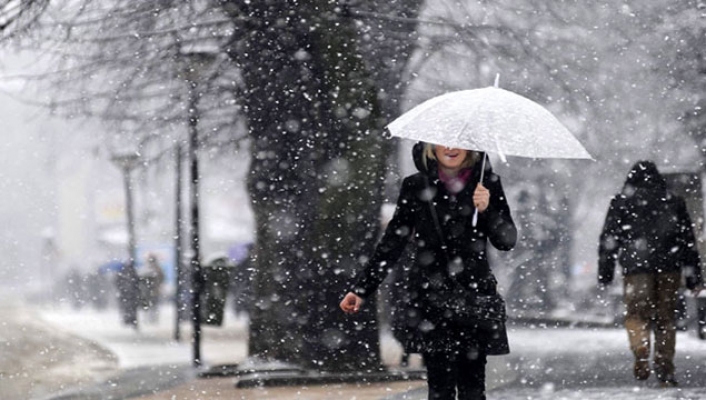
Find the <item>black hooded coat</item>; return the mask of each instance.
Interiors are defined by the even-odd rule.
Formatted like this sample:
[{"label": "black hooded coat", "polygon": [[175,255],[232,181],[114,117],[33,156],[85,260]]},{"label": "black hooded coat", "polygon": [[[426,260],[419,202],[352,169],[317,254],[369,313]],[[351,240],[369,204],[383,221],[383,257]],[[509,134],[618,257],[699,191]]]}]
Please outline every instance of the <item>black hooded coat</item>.
[{"label": "black hooded coat", "polygon": [[600,238],[599,249],[599,283],[608,284],[613,281],[616,264],[621,265],[623,275],[650,273],[684,272],[688,289],[693,289],[702,283],[701,265],[700,258],[685,201],[668,190],[665,180],[651,161],[640,161],[634,165],[628,175],[621,193],[615,196],[611,201]]},{"label": "black hooded coat", "polygon": [[[351,291],[364,298],[372,296],[411,240],[415,248],[414,264],[408,270],[408,286],[410,307],[407,311],[408,323],[415,333],[416,349],[421,352],[477,349],[487,355],[509,354],[507,335],[504,323],[494,324],[491,328],[456,324],[451,317],[447,301],[459,288],[484,294],[497,293],[497,282],[488,263],[487,252],[488,241],[498,250],[511,250],[516,243],[517,233],[499,176],[493,173],[488,162],[483,183],[490,192],[489,208],[478,215],[477,227],[471,224],[475,210],[472,198],[481,174],[479,161],[472,169],[471,176],[463,191],[453,195],[438,178],[436,162],[432,159],[423,164],[423,144],[418,143],[412,153],[419,172],[404,179],[395,212],[371,258],[357,276]],[[430,200],[434,206],[443,239],[437,229],[430,206]]]}]

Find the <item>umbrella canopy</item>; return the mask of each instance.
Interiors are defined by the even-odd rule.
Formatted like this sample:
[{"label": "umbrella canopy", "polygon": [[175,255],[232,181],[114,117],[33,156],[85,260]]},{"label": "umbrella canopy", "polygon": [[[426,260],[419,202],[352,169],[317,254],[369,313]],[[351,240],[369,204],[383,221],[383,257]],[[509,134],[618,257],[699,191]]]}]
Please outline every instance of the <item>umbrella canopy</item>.
[{"label": "umbrella canopy", "polygon": [[504,160],[506,155],[533,158],[561,158],[592,159],[592,157],[574,136],[546,109],[537,103],[518,94],[495,87],[452,92],[433,98],[413,108],[386,126],[393,136],[457,148],[496,153]]}]

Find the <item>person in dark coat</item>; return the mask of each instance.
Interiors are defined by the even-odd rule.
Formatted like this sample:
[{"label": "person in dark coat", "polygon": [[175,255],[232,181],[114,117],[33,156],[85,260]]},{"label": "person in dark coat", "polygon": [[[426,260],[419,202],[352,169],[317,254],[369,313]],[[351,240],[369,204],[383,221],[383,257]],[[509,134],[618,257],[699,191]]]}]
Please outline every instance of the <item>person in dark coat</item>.
[{"label": "person in dark coat", "polygon": [[233,297],[233,309],[236,316],[241,314],[250,315],[253,303],[252,283],[254,276],[255,247],[252,243],[247,245],[247,249],[246,256],[239,262],[234,267],[230,276],[230,290]]},{"label": "person in dark coat", "polygon": [[143,293],[141,294],[143,306],[148,313],[149,321],[153,323],[157,323],[159,318],[159,310],[162,294],[162,289],[165,279],[165,274],[163,269],[156,254],[148,254],[146,265],[146,271],[139,277]]},{"label": "person in dark coat", "polygon": [[118,305],[122,315],[123,323],[130,326],[136,330],[138,329],[138,319],[137,312],[140,301],[139,284],[139,278],[132,260],[124,263],[122,268],[118,271],[115,279],[118,295]]},{"label": "person in dark coat", "polygon": [[[508,354],[509,348],[504,321],[487,324],[460,320],[453,311],[452,303],[456,298],[477,295],[492,295],[497,293],[496,282],[487,258],[488,242],[501,251],[511,250],[516,243],[517,233],[500,180],[487,163],[484,180],[480,183],[482,153],[421,143],[413,150],[420,172],[404,178],[394,215],[369,261],[359,273],[339,306],[345,313],[356,313],[360,308],[364,299],[373,294],[411,239],[416,247],[415,262],[408,272],[410,300],[418,312],[416,327],[419,334],[419,348],[426,366],[430,400],[452,400],[485,399],[485,376],[486,356]],[[475,209],[479,211],[477,225],[472,225]]]},{"label": "person in dark coat", "polygon": [[631,168],[621,192],[612,199],[600,237],[598,278],[600,291],[613,281],[616,264],[620,265],[624,278],[624,300],[626,307],[625,326],[628,333],[630,348],[635,358],[633,371],[636,379],[645,381],[650,375],[650,336],[654,330],[654,371],[662,387],[676,387],[674,359],[676,338],[676,315],[678,292],[682,282],[682,273],[686,278],[686,286],[697,296],[703,285],[700,258],[685,201],[668,190],[665,180],[652,161],[639,161]]}]

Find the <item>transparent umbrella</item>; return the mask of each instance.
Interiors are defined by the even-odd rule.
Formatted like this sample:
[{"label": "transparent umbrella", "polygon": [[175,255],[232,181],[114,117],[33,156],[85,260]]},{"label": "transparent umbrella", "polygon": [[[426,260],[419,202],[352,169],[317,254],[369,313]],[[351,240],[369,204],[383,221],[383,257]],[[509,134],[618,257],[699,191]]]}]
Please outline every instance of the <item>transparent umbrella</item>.
[{"label": "transparent umbrella", "polygon": [[[495,153],[506,163],[506,155],[533,158],[592,159],[591,155],[561,122],[550,112],[538,103],[513,92],[498,88],[497,84],[493,87],[451,92],[430,99],[416,106],[386,126],[393,136],[456,148]],[[483,156],[482,172],[484,172],[486,156]],[[472,223],[476,226],[477,210]]]},{"label": "transparent umbrella", "polygon": [[553,114],[537,103],[518,94],[495,87],[452,92],[430,99],[413,108],[389,124],[387,128],[393,136],[457,148],[495,153],[505,162],[505,155],[535,158],[562,158],[593,159],[582,145]]}]

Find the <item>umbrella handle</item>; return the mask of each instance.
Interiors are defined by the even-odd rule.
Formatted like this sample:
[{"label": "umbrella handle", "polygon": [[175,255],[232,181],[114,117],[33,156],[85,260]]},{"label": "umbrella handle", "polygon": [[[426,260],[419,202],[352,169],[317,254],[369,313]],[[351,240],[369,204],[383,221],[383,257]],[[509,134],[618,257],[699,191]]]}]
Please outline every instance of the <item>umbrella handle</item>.
[{"label": "umbrella handle", "polygon": [[[484,176],[486,159],[488,154],[484,152],[483,155],[482,167],[481,171],[481,175],[479,183],[481,183],[482,184]],[[477,224],[478,216],[478,210],[476,207],[472,221],[472,225],[474,228]]]}]

